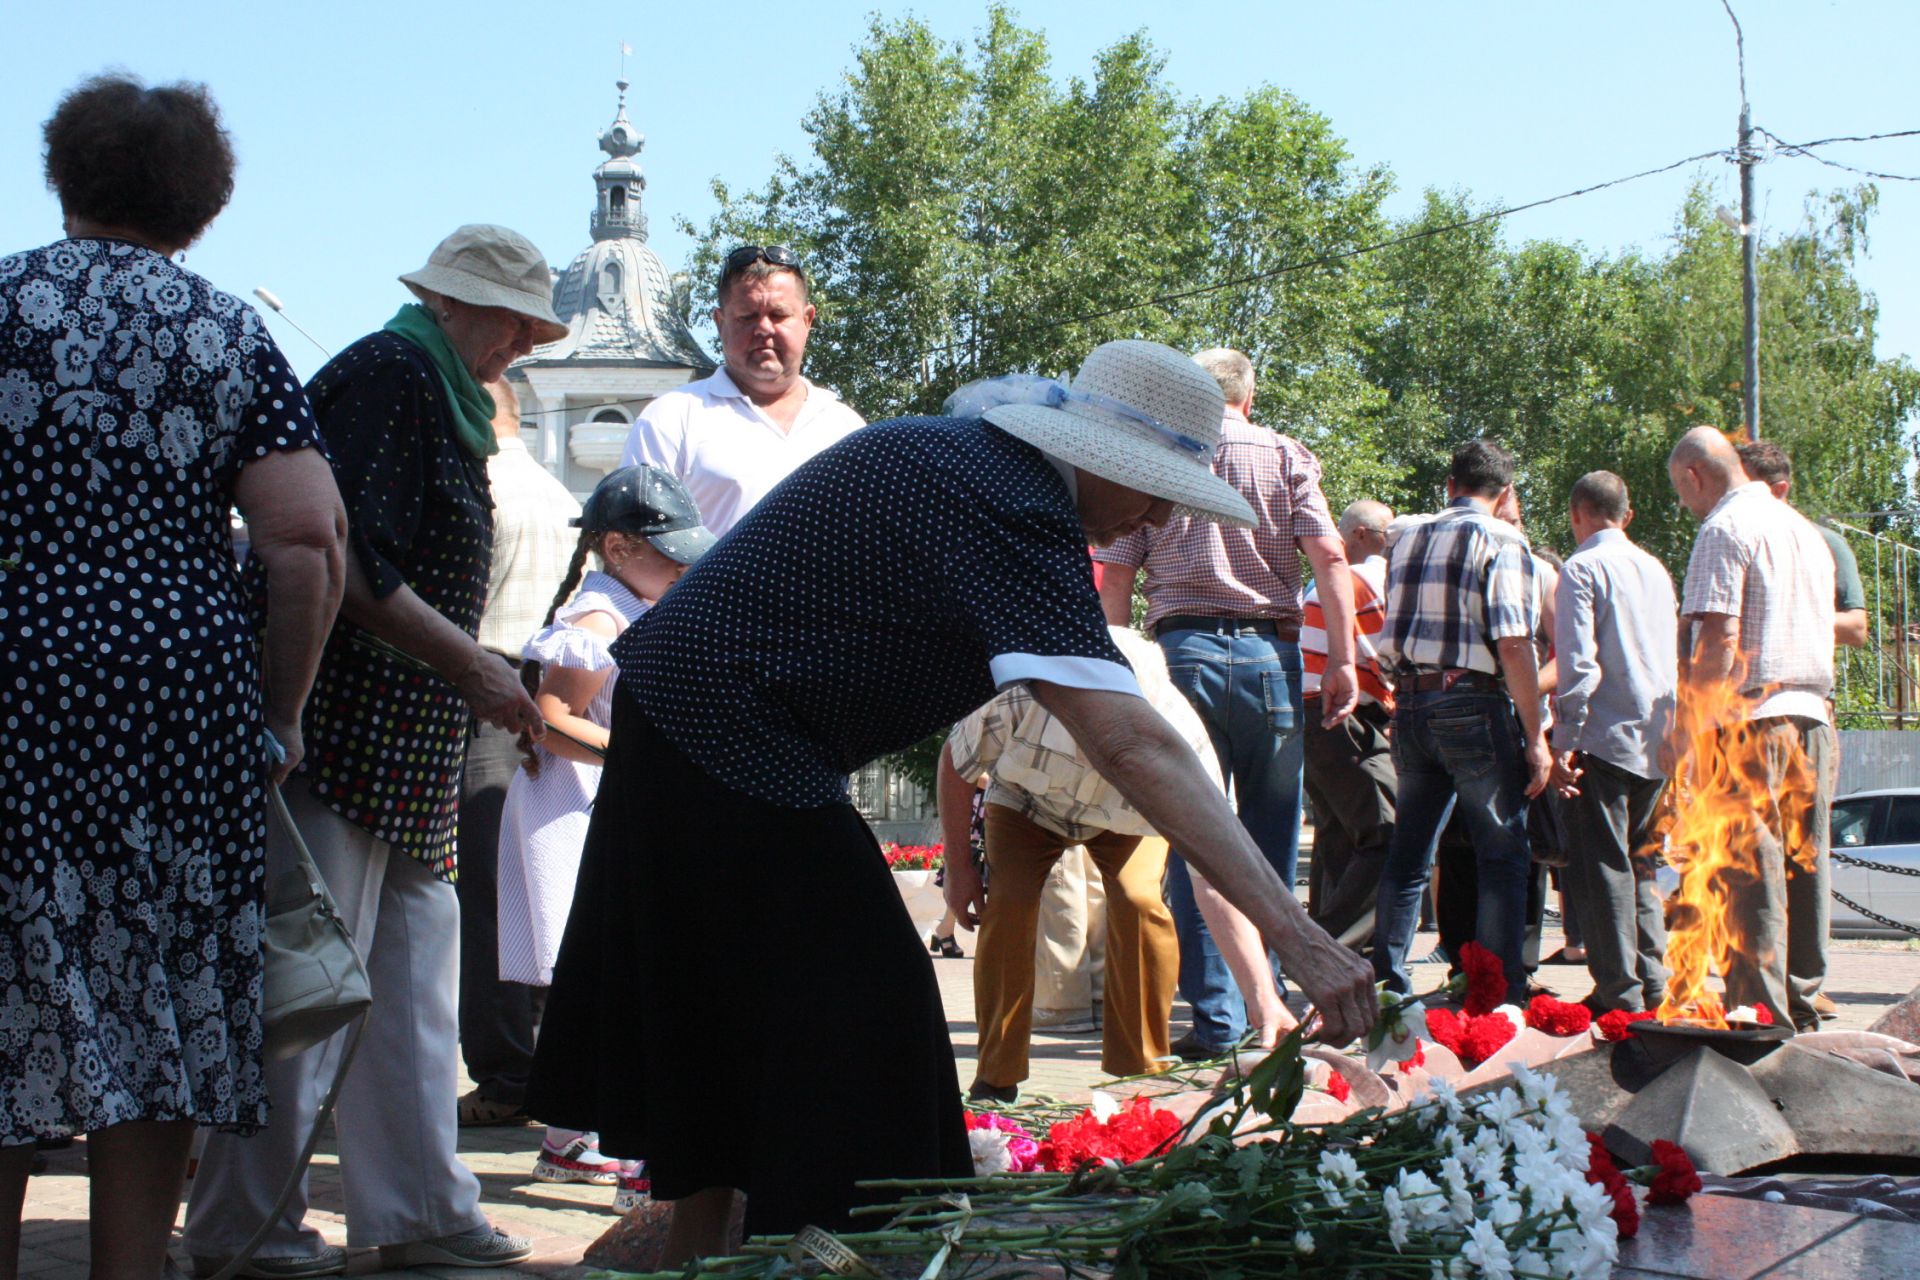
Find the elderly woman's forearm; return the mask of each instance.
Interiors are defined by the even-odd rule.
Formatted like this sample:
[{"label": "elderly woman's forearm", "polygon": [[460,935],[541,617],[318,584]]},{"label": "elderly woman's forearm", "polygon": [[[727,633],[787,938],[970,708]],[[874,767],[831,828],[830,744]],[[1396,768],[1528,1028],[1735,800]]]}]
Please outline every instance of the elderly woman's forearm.
[{"label": "elderly woman's forearm", "polygon": [[346,556],[346,589],[340,613],[350,622],[422,662],[449,680],[457,680],[482,654],[476,640],[431,607],[410,588],[402,584],[383,596],[374,594],[371,580],[351,549]]},{"label": "elderly woman's forearm", "polygon": [[311,545],[256,548],[267,573],[269,603],[263,638],[263,692],[268,717],[278,723],[296,720],[310,692],[325,644],[341,602],[345,580],[344,555],[338,542],[331,546]]}]

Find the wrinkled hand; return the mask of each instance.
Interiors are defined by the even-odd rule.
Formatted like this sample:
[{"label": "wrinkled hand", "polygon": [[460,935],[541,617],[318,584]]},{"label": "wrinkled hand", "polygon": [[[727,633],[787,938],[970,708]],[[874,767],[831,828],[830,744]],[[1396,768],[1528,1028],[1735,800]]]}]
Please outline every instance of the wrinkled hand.
[{"label": "wrinkled hand", "polygon": [[269,717],[266,726],[283,749],[284,757],[280,762],[270,766],[270,780],[273,785],[281,787],[292,774],[304,756],[304,742],[298,720],[288,722]]},{"label": "wrinkled hand", "polygon": [[1579,779],[1583,776],[1583,771],[1575,766],[1573,752],[1569,751],[1556,756],[1553,761],[1550,783],[1561,796],[1570,798],[1580,794],[1577,784]]},{"label": "wrinkled hand", "polygon": [[1526,743],[1525,758],[1528,769],[1529,779],[1525,794],[1530,800],[1545,791],[1553,768],[1553,757],[1543,732],[1536,732]]},{"label": "wrinkled hand", "polygon": [[452,683],[477,716],[495,726],[516,734],[526,734],[535,742],[545,734],[544,723],[536,706],[522,684],[518,673],[504,658],[476,647],[474,657]]},{"label": "wrinkled hand", "polygon": [[1350,663],[1328,666],[1322,676],[1320,688],[1320,704],[1323,710],[1322,727],[1330,729],[1341,723],[1351,715],[1358,702],[1358,683],[1354,666]]},{"label": "wrinkled hand", "polygon": [[1318,1012],[1318,1026],[1312,1037],[1337,1048],[1365,1035],[1379,1016],[1372,967],[1352,950],[1338,942],[1317,925],[1305,921],[1303,929],[1291,936],[1284,947],[1277,946],[1285,972],[1307,995]]},{"label": "wrinkled hand", "polygon": [[974,865],[970,856],[964,852],[957,858],[949,857],[945,864],[943,888],[946,906],[960,927],[970,931],[977,929],[985,906],[984,888],[979,869]]},{"label": "wrinkled hand", "polygon": [[538,778],[541,768],[540,758],[534,747],[534,740],[531,733],[523,731],[516,740],[516,746],[522,757],[521,766],[530,779]]}]

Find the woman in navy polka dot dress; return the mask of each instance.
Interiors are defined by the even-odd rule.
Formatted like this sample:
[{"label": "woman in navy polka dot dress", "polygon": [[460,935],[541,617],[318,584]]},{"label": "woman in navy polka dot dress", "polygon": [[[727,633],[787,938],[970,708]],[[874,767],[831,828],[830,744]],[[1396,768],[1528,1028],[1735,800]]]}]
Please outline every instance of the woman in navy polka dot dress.
[{"label": "woman in navy polka dot dress", "polygon": [[1371,970],[1317,927],[1268,868],[1187,745],[1145,702],[1101,615],[1086,546],[1164,519],[1177,502],[1198,517],[1251,523],[1252,509],[1208,467],[1224,413],[1218,384],[1189,359],[1156,343],[1117,342],[1094,351],[1072,387],[1001,388],[944,418],[901,419],[864,428],[795,470],[611,647],[619,669],[609,749],[538,1047],[527,1109],[551,1123],[599,1132],[609,1155],[645,1155],[657,1197],[676,1201],[665,1263],[724,1251],[733,1191],[744,1190],[749,1233],[842,1228],[863,1198],[858,1179],[971,1174],[952,1048],[930,957],[898,896],[874,838],[848,799],[846,775],[984,704],[1001,685],[1026,681],[1126,796],[1257,923],[1343,1040],[1371,1023]]},{"label": "woman in navy polka dot dress", "polygon": [[[301,759],[300,711],[343,585],[344,515],[300,385],[251,308],[170,260],[212,220],[232,190],[233,156],[212,103],[198,85],[148,90],[125,78],[100,78],[71,93],[46,125],[48,178],[60,197],[70,239],[0,259],[0,713],[0,1182],[0,1274],[14,1269],[20,1208],[34,1140],[89,1135],[94,1275],[159,1275],[194,1126],[254,1130],[268,1115],[261,1055],[264,792]],[[232,557],[228,512],[236,503],[251,522],[253,550],[273,587],[262,671]],[[273,731],[290,758],[270,779],[263,730]]]}]

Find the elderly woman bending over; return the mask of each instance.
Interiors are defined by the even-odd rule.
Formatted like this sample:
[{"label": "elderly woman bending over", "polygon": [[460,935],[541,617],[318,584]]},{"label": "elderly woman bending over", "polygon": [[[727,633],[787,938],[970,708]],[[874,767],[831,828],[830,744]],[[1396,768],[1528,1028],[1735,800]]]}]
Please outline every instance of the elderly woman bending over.
[{"label": "elderly woman bending over", "polygon": [[[306,720],[310,754],[288,804],[368,963],[374,1001],[362,1044],[340,1094],[337,1118],[351,1244],[383,1247],[385,1265],[497,1266],[526,1258],[530,1244],[495,1231],[480,1210],[478,1182],[456,1156],[458,905],[452,883],[462,765],[474,715],[514,732],[541,733],[540,716],[511,666],[474,640],[491,573],[491,503],[485,460],[494,450],[493,403],[481,384],[499,378],[510,362],[565,331],[549,307],[549,268],[533,244],[503,227],[468,225],[441,242],[424,268],[401,278],[420,300],[327,364],[308,387],[349,513],[351,554],[343,616],[329,640]],[[268,1069],[277,1107],[272,1124],[255,1139],[213,1138],[196,1181],[187,1224],[187,1246],[203,1271],[232,1256],[268,1212],[309,1128],[321,1072],[330,1071],[338,1041]],[[280,1275],[322,1275],[342,1271],[346,1257],[303,1223],[305,1197],[298,1197],[252,1264]]]}]

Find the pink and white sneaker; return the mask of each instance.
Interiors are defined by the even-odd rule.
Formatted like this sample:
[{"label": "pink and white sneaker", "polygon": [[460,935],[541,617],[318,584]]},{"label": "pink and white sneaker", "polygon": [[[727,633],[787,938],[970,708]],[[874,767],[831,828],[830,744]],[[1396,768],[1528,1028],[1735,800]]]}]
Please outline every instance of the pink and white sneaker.
[{"label": "pink and white sneaker", "polygon": [[597,1134],[550,1129],[543,1143],[533,1173],[534,1180],[546,1183],[582,1183],[596,1185],[613,1185],[620,1176],[621,1162],[600,1152]]},{"label": "pink and white sneaker", "polygon": [[618,1189],[614,1201],[615,1212],[623,1214],[651,1201],[651,1185],[644,1161],[621,1161],[617,1182]]}]

